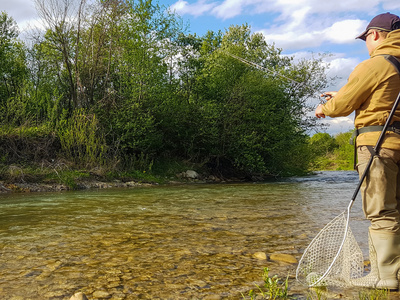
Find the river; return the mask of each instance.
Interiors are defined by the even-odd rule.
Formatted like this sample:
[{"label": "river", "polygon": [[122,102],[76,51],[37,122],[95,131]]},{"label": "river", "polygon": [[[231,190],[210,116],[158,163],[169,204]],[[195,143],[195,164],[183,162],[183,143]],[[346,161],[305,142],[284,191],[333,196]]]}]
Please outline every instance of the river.
[{"label": "river", "polygon": [[[346,209],[358,181],[357,174],[353,172],[320,172],[312,176],[291,178],[286,180],[262,183],[220,184],[193,184],[121,189],[91,190],[51,193],[0,194],[0,298],[17,300],[34,299],[69,299],[76,291],[82,291],[91,299],[242,299],[242,295],[262,283],[262,272],[264,267],[269,267],[271,275],[277,275],[282,278],[289,276],[290,293],[300,299],[307,297],[308,290],[297,283],[295,279],[296,264],[254,258],[256,252],[289,254],[298,259],[310,241],[326,223]],[[367,225],[362,213],[360,196],[352,208],[352,228],[363,250],[367,255]],[[339,291],[343,296],[351,292]]]}]

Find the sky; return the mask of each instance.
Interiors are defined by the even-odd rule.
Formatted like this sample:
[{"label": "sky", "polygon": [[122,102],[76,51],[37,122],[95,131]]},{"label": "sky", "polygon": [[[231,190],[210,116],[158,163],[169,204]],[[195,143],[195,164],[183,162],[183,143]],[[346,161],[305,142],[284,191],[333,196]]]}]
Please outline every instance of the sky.
[{"label": "sky", "polygon": [[[400,16],[400,0],[252,0],[159,0],[158,3],[179,15],[188,27],[187,32],[201,36],[210,30],[216,31],[220,30],[224,32],[232,25],[249,24],[253,33],[259,32],[264,35],[267,43],[282,49],[282,54],[294,56],[295,59],[312,57],[319,53],[330,53],[326,60],[329,65],[327,76],[331,78],[338,76],[338,80],[332,81],[326,91],[335,91],[345,84],[349,75],[356,65],[369,57],[364,41],[354,38],[364,31],[370,20],[379,13],[390,12]],[[22,33],[36,24],[38,19],[33,0],[0,0],[0,11],[4,11],[16,21]],[[330,125],[325,131],[333,135],[353,129],[354,114],[347,117],[335,118],[327,118],[322,121]],[[319,100],[315,99],[313,104],[317,105]]]}]

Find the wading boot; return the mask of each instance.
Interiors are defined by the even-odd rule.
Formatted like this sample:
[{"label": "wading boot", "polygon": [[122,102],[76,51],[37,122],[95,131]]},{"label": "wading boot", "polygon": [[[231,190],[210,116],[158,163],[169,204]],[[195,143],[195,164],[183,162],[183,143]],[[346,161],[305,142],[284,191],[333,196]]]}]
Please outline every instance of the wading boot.
[{"label": "wading boot", "polygon": [[369,229],[369,251],[371,266],[371,270],[369,274],[363,277],[352,280],[354,286],[383,289],[396,290],[399,288],[399,284],[400,256],[400,235],[385,231],[378,231]]}]

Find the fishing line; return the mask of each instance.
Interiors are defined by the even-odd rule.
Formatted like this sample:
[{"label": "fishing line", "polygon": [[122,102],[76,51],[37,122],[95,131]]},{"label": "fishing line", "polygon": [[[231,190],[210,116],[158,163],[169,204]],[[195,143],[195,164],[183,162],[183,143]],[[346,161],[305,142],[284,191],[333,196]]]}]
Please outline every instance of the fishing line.
[{"label": "fishing line", "polygon": [[[258,69],[265,72],[270,73],[276,76],[279,76],[283,78],[288,80],[293,83],[296,84],[296,88],[303,85],[304,83],[299,82],[295,80],[277,72],[248,60],[230,53],[226,51],[221,51],[224,53],[248,65]],[[314,91],[321,94],[319,95],[323,95],[324,99],[320,99],[320,104],[322,104],[326,103],[327,97],[331,97],[332,96],[326,94],[323,92],[316,90]]]}]

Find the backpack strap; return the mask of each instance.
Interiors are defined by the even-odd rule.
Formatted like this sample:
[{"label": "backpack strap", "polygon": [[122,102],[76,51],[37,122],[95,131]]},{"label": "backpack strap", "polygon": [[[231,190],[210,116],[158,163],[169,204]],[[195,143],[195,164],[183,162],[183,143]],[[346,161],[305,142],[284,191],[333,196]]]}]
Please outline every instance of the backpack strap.
[{"label": "backpack strap", "polygon": [[385,59],[389,61],[396,69],[399,74],[400,74],[400,64],[399,60],[395,57],[391,55],[381,55],[385,57]]}]

